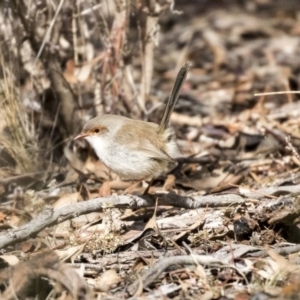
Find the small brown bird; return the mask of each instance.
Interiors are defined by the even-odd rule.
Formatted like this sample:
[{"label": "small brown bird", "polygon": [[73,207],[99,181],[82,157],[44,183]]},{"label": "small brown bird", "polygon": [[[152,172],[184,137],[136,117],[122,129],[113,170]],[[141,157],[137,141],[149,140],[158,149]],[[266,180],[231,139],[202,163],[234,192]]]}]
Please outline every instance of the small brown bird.
[{"label": "small brown bird", "polygon": [[173,130],[169,126],[169,120],[179,95],[181,88],[191,64],[186,63],[180,70],[176,78],[171,95],[168,101],[161,121],[159,125],[154,123],[131,119],[117,115],[104,114],[96,117],[87,122],[83,129],[82,133],[75,137],[74,139],[85,138],[92,147],[99,158],[108,168],[120,176],[121,179],[131,181],[138,181],[155,178],[167,171],[171,165],[175,163],[175,158],[180,155]]}]

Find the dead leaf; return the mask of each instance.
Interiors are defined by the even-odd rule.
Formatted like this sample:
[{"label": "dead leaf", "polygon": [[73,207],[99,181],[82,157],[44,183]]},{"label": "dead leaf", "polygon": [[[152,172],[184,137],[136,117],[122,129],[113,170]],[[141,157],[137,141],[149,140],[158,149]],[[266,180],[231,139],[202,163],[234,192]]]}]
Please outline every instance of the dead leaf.
[{"label": "dead leaf", "polygon": [[95,288],[100,291],[105,292],[109,291],[112,287],[122,281],[122,278],[118,275],[116,271],[112,269],[113,270],[108,270],[103,273],[99,278],[95,279]]},{"label": "dead leaf", "polygon": [[0,259],[4,261],[9,265],[11,266],[15,265],[19,263],[19,259],[14,255],[0,255]]},{"label": "dead leaf", "polygon": [[75,257],[82,253],[86,244],[86,243],[83,244],[78,246],[74,246],[69,248],[65,250],[55,250],[55,252],[58,256],[61,262],[62,261],[66,261],[70,259],[71,259],[72,263],[74,261]]},{"label": "dead leaf", "polygon": [[110,182],[106,181],[107,182],[104,182],[101,186],[99,190],[99,197],[103,197],[112,195],[111,194],[111,191]]},{"label": "dead leaf", "polygon": [[174,187],[176,178],[174,175],[170,174],[167,177],[167,178],[164,184],[163,189],[165,191],[169,191]]},{"label": "dead leaf", "polygon": [[58,209],[68,205],[70,205],[74,203],[77,203],[79,198],[79,194],[77,191],[76,193],[72,193],[61,196],[53,205],[54,210],[55,209]]}]

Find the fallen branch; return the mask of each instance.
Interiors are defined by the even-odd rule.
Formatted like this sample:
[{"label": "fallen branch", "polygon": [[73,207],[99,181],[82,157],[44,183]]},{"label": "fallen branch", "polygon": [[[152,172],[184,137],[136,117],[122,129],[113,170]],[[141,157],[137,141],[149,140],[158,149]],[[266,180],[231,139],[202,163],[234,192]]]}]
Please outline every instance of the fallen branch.
[{"label": "fallen branch", "polygon": [[[169,194],[140,196],[126,195],[112,196],[94,199],[70,205],[54,211],[51,206],[47,206],[37,217],[21,227],[9,230],[0,235],[0,249],[35,236],[41,231],[47,227],[52,226],[73,218],[96,211],[102,210],[108,207],[125,208],[135,209],[154,206],[157,198],[160,205],[179,207],[189,209],[194,209],[208,207],[225,207],[244,202],[245,198],[236,194],[210,195],[202,196],[180,196],[174,193]],[[243,191],[244,196],[254,199],[259,199],[265,197],[270,194],[286,194],[291,193],[295,194],[300,192],[300,185],[295,186],[287,186],[267,188],[256,191]]]},{"label": "fallen branch", "polygon": [[237,273],[245,279],[245,275],[233,265],[215,258],[211,256],[207,255],[189,255],[185,256],[169,257],[159,260],[157,264],[146,272],[142,277],[143,278],[138,278],[135,282],[128,287],[128,291],[131,295],[135,294],[141,284],[143,289],[148,286],[164,272],[168,267],[176,265],[193,265],[200,264],[206,266],[223,267],[231,268],[237,271]]},{"label": "fallen branch", "polygon": [[9,230],[0,235],[0,249],[1,249],[15,243],[23,241],[30,237],[34,237],[38,233],[47,227],[52,226],[73,218],[96,211],[102,210],[108,207],[125,208],[123,207],[135,209],[145,207],[154,206],[156,197],[158,197],[160,205],[169,205],[191,209],[209,206],[216,206],[216,202],[221,206],[228,205],[242,201],[243,197],[236,195],[220,195],[216,196],[212,195],[196,197],[187,197],[179,196],[174,193],[170,193],[166,195],[154,195],[152,196],[148,195],[143,197],[124,195],[99,198],[94,199],[70,205],[54,211],[51,206],[46,206],[42,212],[34,219],[28,223],[18,228]]}]

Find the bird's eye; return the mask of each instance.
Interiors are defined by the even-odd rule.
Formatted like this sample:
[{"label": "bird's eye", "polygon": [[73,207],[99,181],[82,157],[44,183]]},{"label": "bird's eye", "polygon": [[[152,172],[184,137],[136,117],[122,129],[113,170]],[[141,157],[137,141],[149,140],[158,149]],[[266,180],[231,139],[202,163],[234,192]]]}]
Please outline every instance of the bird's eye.
[{"label": "bird's eye", "polygon": [[93,132],[95,133],[99,133],[99,129],[94,129]]}]

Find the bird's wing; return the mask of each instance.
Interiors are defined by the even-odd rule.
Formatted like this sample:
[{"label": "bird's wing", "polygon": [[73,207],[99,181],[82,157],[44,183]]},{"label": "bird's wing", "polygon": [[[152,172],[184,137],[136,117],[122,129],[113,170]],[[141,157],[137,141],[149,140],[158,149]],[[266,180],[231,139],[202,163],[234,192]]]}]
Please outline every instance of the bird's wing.
[{"label": "bird's wing", "polygon": [[159,149],[152,144],[148,142],[147,143],[137,150],[134,151],[138,151],[140,155],[143,155],[149,158],[150,159],[157,160],[161,160],[170,162],[174,162],[174,161],[166,152],[161,149]]}]

